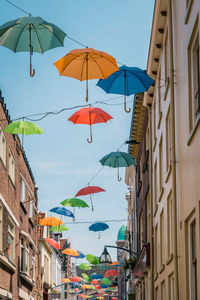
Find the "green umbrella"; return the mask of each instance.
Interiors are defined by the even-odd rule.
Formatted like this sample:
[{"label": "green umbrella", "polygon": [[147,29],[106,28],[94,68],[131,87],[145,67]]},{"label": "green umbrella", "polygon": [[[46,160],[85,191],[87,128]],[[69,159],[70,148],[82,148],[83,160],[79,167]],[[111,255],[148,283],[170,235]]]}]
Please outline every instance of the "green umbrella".
[{"label": "green umbrella", "polygon": [[90,265],[86,263],[83,263],[78,266],[78,267],[83,270],[90,270],[91,268],[91,266]]},{"label": "green umbrella", "polygon": [[90,279],[88,275],[84,273],[82,273],[82,277],[88,282],[90,282]]},{"label": "green umbrella", "polygon": [[30,76],[33,77],[35,73],[34,68],[32,71],[31,56],[33,52],[44,53],[44,52],[53,48],[59,47],[64,45],[64,39],[66,35],[64,32],[55,25],[46,21],[39,17],[21,17],[15,20],[10,21],[0,26],[0,45],[8,48],[15,52],[30,52]]},{"label": "green umbrella", "polygon": [[58,232],[67,231],[70,229],[68,227],[62,224],[58,226],[54,226],[50,227],[49,231],[50,230],[52,232]]},{"label": "green umbrella", "polygon": [[100,162],[103,166],[107,166],[115,168],[117,168],[118,172],[118,181],[121,181],[121,177],[119,177],[119,167],[127,167],[135,164],[135,162],[134,158],[130,155],[128,153],[124,152],[116,151],[118,152],[112,152],[104,156],[100,161]]},{"label": "green umbrella", "polygon": [[26,121],[16,121],[11,123],[4,129],[4,133],[5,132],[12,134],[22,134],[22,153],[23,151],[23,143],[24,135],[40,134],[44,132],[39,126],[33,123]]},{"label": "green umbrella", "polygon": [[112,282],[107,278],[102,278],[101,280],[103,284],[108,285],[112,284]]},{"label": "green umbrella", "polygon": [[87,261],[88,261],[93,265],[98,265],[99,263],[99,258],[91,254],[87,254],[86,257]]},{"label": "green umbrella", "polygon": [[89,285],[88,288],[90,289],[94,289],[96,288],[92,285]]},{"label": "green umbrella", "polygon": [[[78,208],[90,207],[87,204],[87,203],[80,199],[76,198],[70,198],[66,199],[59,204],[61,204],[65,206],[71,206],[74,208],[73,212],[75,216],[75,207],[80,207]],[[75,218],[72,219],[75,221]]]}]

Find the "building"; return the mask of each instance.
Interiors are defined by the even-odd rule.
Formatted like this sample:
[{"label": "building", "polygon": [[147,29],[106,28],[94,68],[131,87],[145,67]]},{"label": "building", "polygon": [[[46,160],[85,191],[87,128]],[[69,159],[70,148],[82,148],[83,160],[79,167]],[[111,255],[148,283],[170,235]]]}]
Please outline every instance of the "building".
[{"label": "building", "polygon": [[[118,297],[121,299],[123,299],[126,293],[125,289],[127,289],[126,284],[126,273],[124,269],[120,268],[119,267],[118,282]],[[119,230],[118,232],[117,239],[116,243],[117,247],[125,247],[125,242],[126,226],[124,225],[122,225]],[[123,250],[117,249],[117,260],[118,262],[122,262],[126,259],[127,255]]]},{"label": "building", "polygon": [[[70,256],[64,254],[60,254],[62,255],[61,258],[62,262],[61,269],[61,278],[70,278],[71,274],[71,260]],[[71,239],[61,238],[60,236],[60,246],[61,250],[72,247],[71,246]],[[63,284],[61,287],[61,299],[64,299],[62,300],[69,298],[69,296],[65,290],[67,289],[67,284]]]},{"label": "building", "polygon": [[37,189],[35,185],[35,181],[28,161],[25,154],[20,152],[21,146],[18,135],[11,135],[3,132],[4,128],[11,122],[4,100],[0,91],[0,299],[25,299],[27,300],[40,299],[40,293],[41,283],[38,274],[39,267],[36,218],[37,212]]}]

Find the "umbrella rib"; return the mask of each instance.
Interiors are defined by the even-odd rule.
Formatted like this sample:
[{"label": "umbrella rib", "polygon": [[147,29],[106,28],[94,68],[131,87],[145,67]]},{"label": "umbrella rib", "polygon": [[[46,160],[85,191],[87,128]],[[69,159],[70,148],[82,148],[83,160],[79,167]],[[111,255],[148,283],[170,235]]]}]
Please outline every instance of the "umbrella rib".
[{"label": "umbrella rib", "polygon": [[32,23],[33,28],[35,31],[38,41],[41,51],[42,55],[43,53],[42,47],[40,41],[39,36],[34,25]]},{"label": "umbrella rib", "polygon": [[[115,77],[114,75],[113,78],[112,83],[110,85],[108,89],[107,93],[109,93],[111,88],[113,84],[116,79],[116,78],[120,76],[120,74],[117,75],[119,76]],[[116,94],[116,92],[113,92],[113,94]],[[112,73],[110,76],[113,75]],[[122,96],[124,94],[123,92]],[[118,72],[118,71],[117,70],[117,72]],[[120,92],[120,94],[121,94],[121,93]]]},{"label": "umbrella rib", "polygon": [[84,59],[82,66],[81,75],[81,80],[82,82],[83,73],[84,65],[86,62],[85,56]]},{"label": "umbrella rib", "polygon": [[[27,25],[23,26],[22,25],[22,29],[19,35],[19,37],[16,44],[15,48],[14,53],[16,53],[16,51],[20,38],[23,31],[26,26]],[[12,29],[14,27],[13,25]]]},{"label": "umbrella rib", "polygon": [[[140,82],[144,87],[146,89],[147,87],[144,84],[141,79],[136,75],[136,73],[134,75]],[[128,73],[129,71],[127,71]],[[130,72],[133,75],[132,73]],[[136,93],[133,93],[136,94]],[[137,71],[136,72],[137,72]],[[139,71],[138,71],[139,72]],[[141,73],[142,73],[142,72]],[[146,75],[146,74],[145,75]],[[128,80],[127,81],[128,81]]]},{"label": "umbrella rib", "polygon": [[[52,33],[52,31],[46,26],[52,26],[50,25],[49,24],[49,23],[45,24],[41,24],[41,26],[47,29]],[[64,43],[65,42],[62,43],[59,38],[54,32],[53,34],[56,38],[61,44],[62,46]],[[66,38],[66,35],[64,32],[65,36]],[[55,26],[55,25],[54,24],[54,26]]]},{"label": "umbrella rib", "polygon": [[99,65],[95,59],[95,58],[91,56],[91,57],[97,65],[99,69],[102,74],[104,79],[105,79],[105,74],[104,76],[103,72],[99,66]]}]

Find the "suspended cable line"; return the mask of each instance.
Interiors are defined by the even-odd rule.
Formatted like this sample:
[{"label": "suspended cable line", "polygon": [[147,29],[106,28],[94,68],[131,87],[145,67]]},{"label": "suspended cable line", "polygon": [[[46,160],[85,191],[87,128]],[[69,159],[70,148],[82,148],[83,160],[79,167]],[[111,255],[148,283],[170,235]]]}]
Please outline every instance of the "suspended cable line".
[{"label": "suspended cable line", "polygon": [[75,222],[77,221],[73,222],[66,222],[63,224],[91,224],[99,222],[111,223],[112,222],[123,222],[128,220],[126,219],[115,219],[111,220],[105,220],[101,221],[103,220],[97,221],[85,221]]},{"label": "suspended cable line", "polygon": [[18,9],[19,10],[23,12],[29,16],[32,15],[26,11],[13,3],[10,1],[8,0],[4,0],[7,2],[11,5]]}]

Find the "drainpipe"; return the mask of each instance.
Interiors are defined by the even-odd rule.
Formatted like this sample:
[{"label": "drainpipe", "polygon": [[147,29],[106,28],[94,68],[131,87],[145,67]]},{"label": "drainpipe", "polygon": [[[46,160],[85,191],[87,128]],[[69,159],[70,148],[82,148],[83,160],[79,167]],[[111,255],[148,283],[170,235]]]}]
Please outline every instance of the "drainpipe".
[{"label": "drainpipe", "polygon": [[174,265],[175,287],[175,300],[179,300],[179,291],[178,268],[178,261],[177,238],[177,230],[178,226],[177,217],[177,202],[176,179],[176,158],[175,135],[175,107],[174,102],[175,98],[174,87],[174,69],[173,46],[173,36],[172,13],[172,0],[168,0],[168,30],[169,40],[170,62],[170,79],[169,83],[170,89],[170,100],[171,122],[171,127],[172,147],[171,152],[172,180],[172,189],[173,211],[173,236],[174,244],[173,248],[174,252]]},{"label": "drainpipe", "polygon": [[151,286],[151,300],[155,299],[154,298],[154,235],[153,216],[153,193],[152,184],[153,184],[152,177],[152,115],[151,104],[147,105],[148,112],[149,132],[149,185],[150,205],[150,266]]}]

